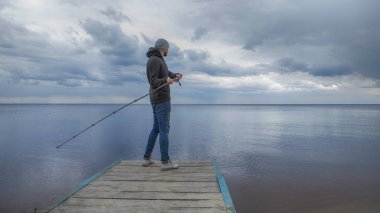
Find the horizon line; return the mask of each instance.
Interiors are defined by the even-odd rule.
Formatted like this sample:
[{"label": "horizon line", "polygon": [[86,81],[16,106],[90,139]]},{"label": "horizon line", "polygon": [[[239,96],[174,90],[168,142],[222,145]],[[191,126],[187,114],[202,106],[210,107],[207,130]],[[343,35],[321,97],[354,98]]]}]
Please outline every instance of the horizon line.
[{"label": "horizon line", "polygon": [[[380,103],[170,103],[173,105],[380,105]],[[127,103],[0,103],[0,105],[124,105]],[[149,103],[135,103],[137,104],[132,104],[135,105],[152,105]]]}]

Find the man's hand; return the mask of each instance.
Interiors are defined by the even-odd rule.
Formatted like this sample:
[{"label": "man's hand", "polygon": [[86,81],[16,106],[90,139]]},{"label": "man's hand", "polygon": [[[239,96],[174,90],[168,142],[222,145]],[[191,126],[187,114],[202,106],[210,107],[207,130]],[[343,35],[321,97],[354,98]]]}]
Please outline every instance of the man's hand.
[{"label": "man's hand", "polygon": [[174,79],[173,79],[169,77],[167,77],[167,83],[170,85],[174,83]]},{"label": "man's hand", "polygon": [[181,73],[177,73],[176,76],[177,79],[181,79],[182,78],[182,74]]}]

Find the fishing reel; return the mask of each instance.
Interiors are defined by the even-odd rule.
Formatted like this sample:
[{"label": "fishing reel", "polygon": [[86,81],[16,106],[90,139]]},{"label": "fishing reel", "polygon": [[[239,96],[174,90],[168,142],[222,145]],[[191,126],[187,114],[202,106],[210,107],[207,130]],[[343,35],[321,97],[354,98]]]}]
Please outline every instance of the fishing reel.
[{"label": "fishing reel", "polygon": [[173,81],[179,84],[180,87],[181,85],[180,80],[181,79],[177,78],[172,79],[175,80]]}]

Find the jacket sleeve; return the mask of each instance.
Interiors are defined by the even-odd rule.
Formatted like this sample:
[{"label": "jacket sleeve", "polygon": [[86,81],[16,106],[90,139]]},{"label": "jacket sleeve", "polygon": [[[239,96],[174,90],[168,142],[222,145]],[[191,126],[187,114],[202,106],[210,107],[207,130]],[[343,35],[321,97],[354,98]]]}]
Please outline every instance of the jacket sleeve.
[{"label": "jacket sleeve", "polygon": [[160,69],[160,62],[156,60],[152,60],[148,65],[147,70],[148,68],[148,78],[150,85],[154,88],[156,88],[167,82],[167,79],[165,78],[158,78]]},{"label": "jacket sleeve", "polygon": [[169,73],[169,77],[173,79],[176,78],[176,74],[178,73],[174,73],[170,71],[168,71]]}]

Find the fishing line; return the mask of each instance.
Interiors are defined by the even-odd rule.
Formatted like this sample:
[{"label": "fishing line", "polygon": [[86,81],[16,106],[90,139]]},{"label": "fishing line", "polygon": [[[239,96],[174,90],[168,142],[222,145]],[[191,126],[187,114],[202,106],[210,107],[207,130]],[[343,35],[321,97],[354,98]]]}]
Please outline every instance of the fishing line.
[{"label": "fishing line", "polygon": [[[126,104],[104,117],[92,124],[86,128],[68,139],[56,147],[58,149],[64,145],[65,144],[74,139],[89,129],[93,127],[104,120],[121,110],[126,107],[144,98],[154,92],[158,90],[167,85],[168,85],[168,82],[164,84],[151,91],[145,95]],[[173,80],[178,83],[181,87],[181,82],[180,84],[178,77]]]}]

